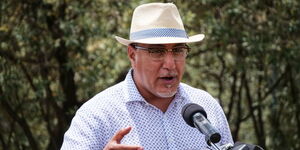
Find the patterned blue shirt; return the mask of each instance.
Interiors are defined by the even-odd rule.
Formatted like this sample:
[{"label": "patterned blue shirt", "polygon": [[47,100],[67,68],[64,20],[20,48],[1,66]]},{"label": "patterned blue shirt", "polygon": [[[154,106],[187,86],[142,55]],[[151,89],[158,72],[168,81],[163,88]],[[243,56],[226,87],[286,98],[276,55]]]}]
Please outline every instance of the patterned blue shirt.
[{"label": "patterned blue shirt", "polygon": [[72,149],[81,150],[100,150],[104,148],[107,143],[117,131],[128,126],[134,127],[121,141],[122,144],[135,145],[140,145],[146,150],[192,150],[207,149],[207,145],[205,141],[205,136],[199,132],[196,128],[193,128],[186,124],[182,117],[181,112],[182,107],[188,103],[197,103],[205,109],[208,119],[214,127],[218,130],[222,137],[221,141],[217,144],[221,145],[233,142],[227,120],[222,109],[217,101],[210,95],[207,92],[194,88],[183,83],[180,83],[175,97],[164,114],[160,109],[159,109],[147,102],[139,93],[131,75],[132,70],[130,70],[124,81],[109,88],[101,92],[84,104],[76,113],[67,132],[65,134],[63,144],[61,150],[68,150]]}]

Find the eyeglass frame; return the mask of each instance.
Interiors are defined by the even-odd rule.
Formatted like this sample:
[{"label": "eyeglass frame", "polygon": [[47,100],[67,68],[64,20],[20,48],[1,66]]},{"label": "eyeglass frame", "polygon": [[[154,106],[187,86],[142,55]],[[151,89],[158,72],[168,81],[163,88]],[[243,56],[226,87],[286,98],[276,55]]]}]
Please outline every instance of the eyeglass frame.
[{"label": "eyeglass frame", "polygon": [[[184,60],[188,55],[189,52],[191,48],[186,44],[185,44],[181,46],[177,46],[170,48],[148,48],[137,45],[135,44],[137,43],[132,43],[134,44],[130,44],[133,48],[137,50],[141,50],[148,51],[150,57],[157,60],[161,60],[166,57],[167,52],[172,52],[172,54],[174,58],[174,60]],[[174,54],[174,53],[173,49],[177,48],[181,48],[180,47],[186,48],[187,51],[185,52],[185,56],[182,57],[182,59],[180,57],[176,57]],[[154,57],[152,54],[151,56],[151,52],[150,50],[159,50],[157,49],[162,49],[164,50],[162,55],[164,56],[160,57]],[[152,53],[156,53],[154,52],[152,52]],[[162,53],[161,51],[160,53]]]}]

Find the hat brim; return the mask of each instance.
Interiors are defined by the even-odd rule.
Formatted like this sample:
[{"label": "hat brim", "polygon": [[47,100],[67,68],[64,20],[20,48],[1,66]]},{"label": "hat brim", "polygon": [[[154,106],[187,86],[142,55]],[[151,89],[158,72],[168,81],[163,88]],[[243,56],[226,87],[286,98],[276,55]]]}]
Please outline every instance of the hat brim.
[{"label": "hat brim", "polygon": [[163,44],[180,43],[188,43],[199,42],[203,40],[205,36],[204,34],[198,34],[193,36],[192,36],[188,38],[183,38],[169,37],[165,37],[149,38],[138,40],[128,40],[118,36],[115,36],[116,40],[122,44],[127,46],[132,43],[152,44]]}]

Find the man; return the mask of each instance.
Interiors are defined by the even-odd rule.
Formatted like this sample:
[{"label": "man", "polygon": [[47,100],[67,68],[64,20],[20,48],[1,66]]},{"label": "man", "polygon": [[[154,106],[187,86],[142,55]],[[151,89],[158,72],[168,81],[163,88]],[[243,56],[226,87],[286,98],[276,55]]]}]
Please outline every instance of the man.
[{"label": "man", "polygon": [[115,37],[119,42],[127,46],[127,53],[131,63],[132,69],[130,69],[124,81],[103,91],[84,104],[77,112],[72,121],[70,128],[65,134],[62,149],[103,149],[107,150],[112,149],[126,149],[130,150],[145,149],[149,150],[186,149],[206,149],[207,145],[205,141],[205,136],[196,129],[191,127],[186,124],[181,115],[181,110],[184,105],[188,103],[196,103],[200,105],[204,108],[211,123],[220,133],[223,139],[217,144],[221,145],[233,142],[226,118],[221,108],[215,99],[206,92],[189,86],[180,82],[183,76],[186,57],[190,49],[186,44],[188,43],[200,41],[205,37],[202,33],[188,38],[178,11],[175,5],[170,3],[151,3],[142,5],[136,8],[133,14],[129,40],[119,37]]}]

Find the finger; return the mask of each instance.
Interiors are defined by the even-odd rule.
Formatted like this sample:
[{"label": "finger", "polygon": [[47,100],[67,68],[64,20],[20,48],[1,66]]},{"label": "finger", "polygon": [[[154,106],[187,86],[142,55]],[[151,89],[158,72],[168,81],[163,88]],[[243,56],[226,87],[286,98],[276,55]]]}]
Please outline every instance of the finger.
[{"label": "finger", "polygon": [[144,149],[140,146],[127,145],[123,145],[119,144],[117,145],[115,145],[117,146],[113,148],[117,149],[128,150],[142,150]]},{"label": "finger", "polygon": [[144,148],[140,146],[134,145],[125,145],[113,143],[107,143],[109,144],[105,146],[103,150],[144,150]]},{"label": "finger", "polygon": [[117,143],[121,143],[120,142],[126,134],[128,134],[132,128],[133,127],[127,127],[125,128],[120,130],[113,136],[112,141],[116,141]]}]

